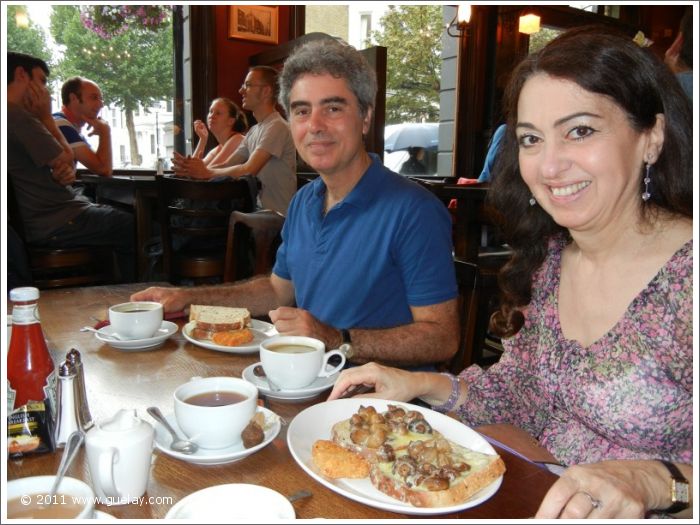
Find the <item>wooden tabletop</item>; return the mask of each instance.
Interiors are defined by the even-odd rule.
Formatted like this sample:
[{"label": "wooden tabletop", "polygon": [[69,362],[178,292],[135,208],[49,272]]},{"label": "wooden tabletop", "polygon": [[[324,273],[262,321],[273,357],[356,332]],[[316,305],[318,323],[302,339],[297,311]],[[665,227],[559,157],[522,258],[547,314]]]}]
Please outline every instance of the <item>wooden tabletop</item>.
[{"label": "wooden tabletop", "polygon": [[[156,424],[145,411],[146,407],[157,404],[166,415],[173,410],[172,393],[176,387],[194,376],[240,376],[244,368],[258,360],[258,354],[238,355],[208,350],[189,343],[179,331],[159,348],[141,352],[124,352],[102,343],[92,334],[78,331],[83,326],[96,324],[91,318],[105,319],[109,305],[127,301],[131,293],[147,286],[141,283],[97,287],[42,291],[39,306],[43,329],[56,364],[64,360],[66,352],[73,348],[80,350],[83,359],[88,398],[93,419],[111,417],[120,408],[134,408],[145,421]],[[100,504],[96,508],[119,518],[162,518],[174,504],[190,493],[214,485],[230,483],[245,483],[262,485],[287,495],[302,489],[312,490],[313,496],[294,503],[297,518],[362,519],[396,519],[412,517],[367,506],[335,493],[312,478],[295,462],[288,449],[286,439],[287,426],[283,426],[277,438],[263,449],[239,461],[230,464],[205,466],[187,463],[154,450],[145,503],[108,507]],[[501,487],[495,495],[481,505],[456,513],[440,516],[446,518],[490,518],[507,519],[532,517],[556,476],[503,450],[498,449],[507,467]],[[22,477],[55,473],[62,455],[60,450],[54,453],[27,457],[21,460],[8,460],[8,480]],[[303,409],[325,400],[328,390],[313,399],[301,402],[269,401],[269,408],[289,422]],[[90,483],[90,476],[83,449],[67,474]]]}]

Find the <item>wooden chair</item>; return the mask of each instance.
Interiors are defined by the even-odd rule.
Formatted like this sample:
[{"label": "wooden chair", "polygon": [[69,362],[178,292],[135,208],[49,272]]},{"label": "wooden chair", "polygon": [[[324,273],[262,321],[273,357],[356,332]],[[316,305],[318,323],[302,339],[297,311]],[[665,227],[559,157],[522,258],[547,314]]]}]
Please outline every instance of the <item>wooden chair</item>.
[{"label": "wooden chair", "polygon": [[210,281],[222,280],[225,272],[226,242],[229,216],[235,207],[247,211],[252,210],[253,204],[249,185],[245,180],[235,179],[220,181],[204,181],[185,179],[167,176],[158,176],[157,181],[159,200],[159,216],[163,249],[163,271],[167,279],[172,283],[179,283],[183,279],[189,279],[196,283]]},{"label": "wooden chair", "polygon": [[474,337],[475,339],[478,300],[479,278],[479,270],[476,264],[460,259],[455,258],[454,263],[459,293],[458,301],[460,330],[460,337],[458,351],[445,366],[447,371],[456,374],[473,363]]},{"label": "wooden chair", "polygon": [[113,253],[110,248],[90,246],[66,248],[51,248],[27,242],[23,223],[11,178],[7,178],[7,187],[8,223],[12,226],[24,244],[34,286],[40,289],[106,284],[114,281],[114,264]]},{"label": "wooden chair", "polygon": [[484,366],[492,364],[498,360],[502,351],[499,338],[489,334],[488,329],[489,320],[496,307],[495,303],[497,287],[495,280],[495,274],[484,273],[477,264],[455,257],[454,262],[459,294],[460,341],[457,353],[444,367],[447,371],[456,374],[474,363]]},{"label": "wooden chair", "polygon": [[[233,211],[230,216],[226,249],[226,264],[224,276],[224,283],[248,277],[241,267],[239,258],[247,253],[248,240],[252,239],[254,247],[254,254],[253,275],[269,273],[274,265],[276,252],[281,241],[280,234],[285,218],[280,214],[271,210],[263,210],[250,213],[245,213],[237,211]],[[243,228],[247,229],[244,235]]]}]

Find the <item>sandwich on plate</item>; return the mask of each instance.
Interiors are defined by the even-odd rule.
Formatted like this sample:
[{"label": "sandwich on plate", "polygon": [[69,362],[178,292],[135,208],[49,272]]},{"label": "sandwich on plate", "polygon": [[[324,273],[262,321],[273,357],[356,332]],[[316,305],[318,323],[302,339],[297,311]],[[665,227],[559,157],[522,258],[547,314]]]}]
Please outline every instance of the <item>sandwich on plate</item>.
[{"label": "sandwich on plate", "polygon": [[237,346],[248,343],[254,339],[254,335],[248,326],[251,321],[251,315],[247,308],[216,306],[190,305],[190,314],[191,336],[196,339],[207,341],[211,341],[216,344],[224,346]]}]

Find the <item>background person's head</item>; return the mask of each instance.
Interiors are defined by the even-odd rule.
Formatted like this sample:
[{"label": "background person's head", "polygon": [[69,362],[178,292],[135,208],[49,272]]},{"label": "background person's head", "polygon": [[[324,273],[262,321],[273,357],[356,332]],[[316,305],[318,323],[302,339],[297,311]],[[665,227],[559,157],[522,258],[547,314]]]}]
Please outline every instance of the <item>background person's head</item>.
[{"label": "background person's head", "polygon": [[425,155],[425,149],[422,147],[417,147],[413,146],[415,147],[409,147],[408,150],[409,156],[414,158],[418,160],[418,161],[422,161]]},{"label": "background person's head", "polygon": [[50,72],[49,68],[45,61],[41,59],[24,53],[14,52],[11,51],[7,53],[7,84],[9,84],[15,80],[15,72],[18,67],[21,67],[30,79],[41,81],[41,79],[35,78],[35,69],[37,69],[43,73],[43,79],[45,84],[45,79],[49,76]]},{"label": "background person's head", "polygon": [[64,82],[61,91],[62,104],[76,117],[81,121],[97,118],[100,111],[104,105],[101,91],[97,84],[90,80],[80,77],[72,77]]},{"label": "background person's head", "polygon": [[207,124],[210,129],[212,128],[213,121],[212,117],[219,112],[229,120],[230,128],[233,131],[240,133],[245,132],[248,128],[248,122],[245,114],[237,104],[227,97],[218,97],[212,101],[207,120]]},{"label": "background person's head", "polygon": [[250,68],[242,85],[239,92],[242,97],[242,106],[243,108],[254,112],[263,106],[274,107],[277,99],[278,85],[278,71],[269,66],[255,66]]},{"label": "background person's head", "polygon": [[296,80],[303,75],[317,75],[328,74],[336,78],[342,78],[356,97],[363,117],[374,108],[377,85],[376,74],[364,57],[355,48],[336,40],[321,40],[309,42],[297,49],[286,61],[279,79],[279,103],[289,115],[290,109],[290,93]]}]

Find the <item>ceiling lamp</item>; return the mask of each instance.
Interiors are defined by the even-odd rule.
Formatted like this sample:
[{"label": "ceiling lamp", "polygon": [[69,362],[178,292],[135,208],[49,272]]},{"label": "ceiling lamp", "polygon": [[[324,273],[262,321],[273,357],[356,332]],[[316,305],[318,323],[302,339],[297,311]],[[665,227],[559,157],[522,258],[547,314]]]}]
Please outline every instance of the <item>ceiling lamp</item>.
[{"label": "ceiling lamp", "polygon": [[458,4],[455,16],[447,27],[447,34],[453,37],[458,37],[467,29],[471,15],[471,8],[470,4]]},{"label": "ceiling lamp", "polygon": [[18,6],[15,16],[16,26],[19,28],[29,28],[29,21],[27,13],[22,6]]},{"label": "ceiling lamp", "polygon": [[540,28],[540,17],[536,15],[532,14],[524,15],[519,17],[519,32],[526,34],[531,34],[539,32]]}]

